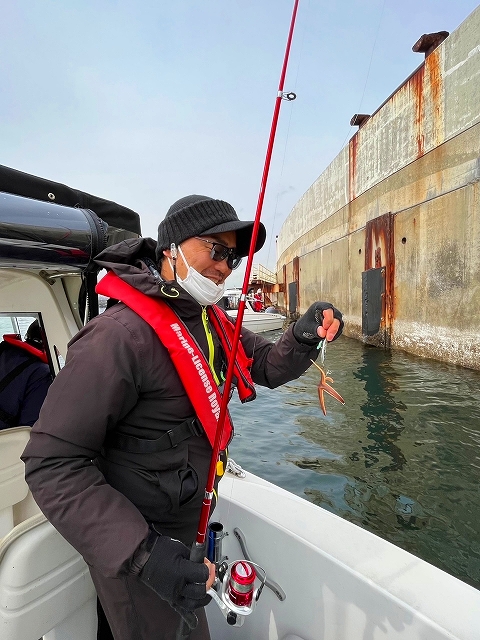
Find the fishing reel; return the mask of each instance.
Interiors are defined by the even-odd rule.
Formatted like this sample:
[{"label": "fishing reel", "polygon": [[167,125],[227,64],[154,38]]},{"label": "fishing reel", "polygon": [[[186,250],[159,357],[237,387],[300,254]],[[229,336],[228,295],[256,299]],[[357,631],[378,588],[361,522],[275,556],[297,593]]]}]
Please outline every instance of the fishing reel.
[{"label": "fishing reel", "polygon": [[[212,588],[207,592],[219,607],[229,625],[239,627],[243,625],[245,617],[253,612],[258,601],[266,581],[266,575],[263,569],[255,563],[245,560],[239,560],[228,564],[224,560],[217,569],[217,579]],[[260,572],[262,578],[257,577]]]},{"label": "fishing reel", "polygon": [[229,563],[226,558],[222,557],[222,540],[227,534],[223,532],[223,527],[219,522],[209,524],[208,551],[208,558],[216,565],[216,580],[213,586],[207,593],[211,596],[213,601],[217,604],[229,625],[239,627],[243,625],[245,617],[253,612],[266,582],[266,573],[263,568],[250,560],[239,560]]}]

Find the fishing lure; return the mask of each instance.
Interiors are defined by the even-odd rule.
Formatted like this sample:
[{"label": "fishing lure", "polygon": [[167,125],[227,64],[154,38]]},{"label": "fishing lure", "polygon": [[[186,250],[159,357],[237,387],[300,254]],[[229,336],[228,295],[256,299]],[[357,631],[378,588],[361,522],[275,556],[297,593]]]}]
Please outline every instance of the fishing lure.
[{"label": "fishing lure", "polygon": [[[324,393],[326,392],[342,404],[346,404],[343,398],[329,383],[333,383],[333,379],[327,375],[323,368],[317,364],[312,358],[311,362],[320,370],[321,374],[320,382],[318,384],[318,393],[320,406],[324,415],[327,414],[325,403]],[[326,346],[326,339],[321,347],[320,358],[323,365]]]}]

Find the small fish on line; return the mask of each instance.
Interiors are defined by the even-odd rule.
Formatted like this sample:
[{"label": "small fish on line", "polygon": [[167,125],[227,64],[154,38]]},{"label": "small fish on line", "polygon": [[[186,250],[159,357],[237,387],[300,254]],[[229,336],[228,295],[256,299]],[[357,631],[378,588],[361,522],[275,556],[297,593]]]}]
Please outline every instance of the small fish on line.
[{"label": "small fish on line", "polygon": [[320,381],[318,385],[318,391],[320,406],[324,415],[328,414],[327,413],[325,403],[324,393],[326,392],[338,401],[343,404],[345,404],[345,402],[341,395],[328,383],[331,382],[333,383],[333,379],[326,375],[325,371],[315,361],[311,359],[311,362],[319,369],[321,373],[321,377]]}]

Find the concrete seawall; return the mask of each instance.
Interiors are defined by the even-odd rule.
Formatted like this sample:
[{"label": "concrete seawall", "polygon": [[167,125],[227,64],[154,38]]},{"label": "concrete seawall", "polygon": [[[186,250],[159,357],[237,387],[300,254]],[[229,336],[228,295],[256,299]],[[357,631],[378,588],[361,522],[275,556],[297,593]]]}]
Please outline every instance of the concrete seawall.
[{"label": "concrete seawall", "polygon": [[345,334],[372,344],[401,349],[423,356],[480,370],[480,6],[445,40],[405,82],[359,129],[349,143],[297,203],[285,222],[278,237],[277,277],[280,284],[280,300],[291,313],[302,313],[317,299],[330,300],[345,313]]}]

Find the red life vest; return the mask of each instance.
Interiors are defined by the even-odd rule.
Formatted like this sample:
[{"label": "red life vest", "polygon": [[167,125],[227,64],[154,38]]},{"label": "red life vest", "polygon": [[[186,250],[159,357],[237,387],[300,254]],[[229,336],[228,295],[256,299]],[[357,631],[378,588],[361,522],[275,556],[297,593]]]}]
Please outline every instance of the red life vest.
[{"label": "red life vest", "polygon": [[3,334],[3,340],[8,343],[24,350],[30,354],[37,357],[44,363],[48,364],[48,360],[45,351],[38,349],[23,341],[18,334]]},{"label": "red life vest", "polygon": [[[243,345],[239,341],[234,369],[234,372],[237,379],[237,390],[239,398],[243,403],[256,399],[256,391],[250,373],[250,369],[253,363],[253,358],[248,358],[243,348]],[[235,330],[234,326],[222,309],[216,305],[207,307],[207,313],[214,328],[219,337],[225,353],[228,357],[232,350],[232,344]]]},{"label": "red life vest", "polygon": [[[211,372],[208,362],[183,323],[167,303],[150,297],[131,286],[110,270],[105,277],[97,284],[96,291],[103,295],[120,300],[152,326],[160,340],[167,349],[188,396],[212,446],[214,442],[217,427],[221,401],[221,394]],[[248,369],[254,360],[247,358],[241,343],[238,347],[239,356],[235,365],[235,373],[238,379],[238,393],[242,402],[255,399],[255,388]],[[218,334],[227,357],[231,351],[231,343],[234,331],[233,326],[221,309],[216,307],[208,310],[209,318]],[[233,433],[232,423],[227,411],[220,448],[225,449],[230,441]]]}]

